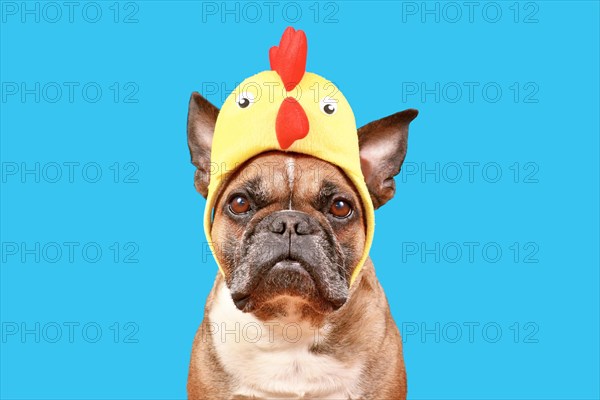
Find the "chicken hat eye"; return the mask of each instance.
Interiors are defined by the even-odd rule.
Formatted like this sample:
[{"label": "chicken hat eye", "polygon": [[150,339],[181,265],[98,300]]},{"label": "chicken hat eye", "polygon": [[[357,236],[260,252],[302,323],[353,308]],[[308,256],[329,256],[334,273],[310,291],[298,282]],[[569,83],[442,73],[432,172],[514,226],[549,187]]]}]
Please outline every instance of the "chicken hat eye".
[{"label": "chicken hat eye", "polygon": [[332,115],[336,113],[337,109],[337,102],[336,100],[331,98],[332,97],[324,97],[320,102],[320,107],[321,111],[327,115]]},{"label": "chicken hat eye", "polygon": [[247,108],[253,104],[255,100],[255,98],[253,94],[249,92],[243,92],[238,95],[236,102],[239,108]]}]

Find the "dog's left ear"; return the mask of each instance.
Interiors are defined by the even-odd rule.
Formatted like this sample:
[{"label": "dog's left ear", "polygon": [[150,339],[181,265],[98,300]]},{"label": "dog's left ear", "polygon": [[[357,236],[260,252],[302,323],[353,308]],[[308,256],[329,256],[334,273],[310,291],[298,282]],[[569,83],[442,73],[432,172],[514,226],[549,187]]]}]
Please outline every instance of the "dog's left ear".
[{"label": "dog's left ear", "polygon": [[187,128],[188,144],[192,162],[197,168],[194,179],[196,190],[206,198],[208,193],[208,189],[210,178],[210,166],[212,142],[215,126],[219,111],[220,110],[203,97],[198,92],[193,92],[190,99],[189,104]]},{"label": "dog's left ear", "polygon": [[394,177],[399,173],[407,151],[408,128],[411,121],[418,115],[418,111],[414,109],[409,109],[369,123],[358,130],[361,167],[375,210],[380,207],[391,199],[395,193],[395,186]]}]

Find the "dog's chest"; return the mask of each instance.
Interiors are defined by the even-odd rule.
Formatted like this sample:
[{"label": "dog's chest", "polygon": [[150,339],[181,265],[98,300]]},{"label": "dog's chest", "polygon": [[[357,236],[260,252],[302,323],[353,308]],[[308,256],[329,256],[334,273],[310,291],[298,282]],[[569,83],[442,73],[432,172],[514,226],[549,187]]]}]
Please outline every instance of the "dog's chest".
[{"label": "dog's chest", "polygon": [[273,322],[263,323],[250,314],[243,313],[236,308],[226,287],[221,286],[209,314],[213,342],[217,353],[226,371],[233,376],[237,386],[234,394],[262,398],[294,398],[347,399],[361,397],[357,384],[360,380],[362,365],[356,361],[344,363],[328,355],[311,352],[312,345],[324,339],[325,333],[307,325],[290,322]]}]

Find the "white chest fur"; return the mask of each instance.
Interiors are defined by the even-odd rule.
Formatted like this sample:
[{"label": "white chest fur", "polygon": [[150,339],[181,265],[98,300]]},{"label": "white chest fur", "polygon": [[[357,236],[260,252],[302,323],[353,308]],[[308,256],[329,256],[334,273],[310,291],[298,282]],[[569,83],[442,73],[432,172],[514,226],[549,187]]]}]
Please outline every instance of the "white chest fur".
[{"label": "white chest fur", "polygon": [[307,325],[293,322],[293,315],[286,321],[262,322],[250,314],[239,311],[234,305],[227,287],[222,285],[215,298],[209,315],[210,323],[208,327],[217,353],[224,367],[238,384],[235,394],[263,398],[287,398],[352,399],[361,397],[358,382],[363,366],[357,361],[343,363],[330,356],[316,354],[310,351],[311,346],[326,337],[326,328],[318,330]]}]

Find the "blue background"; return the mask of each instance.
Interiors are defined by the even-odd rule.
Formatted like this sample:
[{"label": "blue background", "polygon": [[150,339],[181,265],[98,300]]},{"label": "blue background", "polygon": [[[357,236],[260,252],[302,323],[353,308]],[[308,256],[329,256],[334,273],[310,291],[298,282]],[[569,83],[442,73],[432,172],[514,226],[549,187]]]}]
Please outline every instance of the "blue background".
[{"label": "blue background", "polygon": [[[335,81],[350,101],[360,125],[411,106],[421,112],[411,126],[408,154],[395,199],[377,212],[376,238],[371,253],[395,319],[404,332],[410,399],[599,399],[599,230],[599,120],[599,9],[597,1],[517,3],[496,3],[502,15],[494,24],[496,7],[480,1],[470,22],[467,7],[458,2],[461,18],[445,3],[428,3],[439,15],[422,14],[422,2],[297,3],[301,16],[287,3],[278,1],[271,22],[266,4],[258,2],[262,16],[238,3],[227,3],[235,14],[223,14],[222,3],[143,1],[117,4],[120,12],[115,23],[114,2],[99,3],[103,16],[94,24],[82,18],[83,1],[69,23],[67,7],[62,6],[62,18],[53,24],[54,10],[40,8],[40,22],[30,15],[12,14],[14,2],[2,2],[1,49],[1,156],[4,173],[15,165],[42,168],[66,162],[98,163],[103,177],[96,183],[88,183],[77,169],[72,184],[64,174],[56,184],[32,175],[5,175],[2,182],[1,351],[1,399],[184,399],[191,343],[217,270],[205,247],[201,221],[204,200],[195,191],[186,140],[187,104],[191,91],[224,85],[228,91],[246,77],[268,68],[268,48],[276,44],[287,25],[306,30],[309,43],[308,69]],[[73,262],[64,254],[54,263],[10,251],[10,242],[27,245],[78,242]],[[54,323],[63,326],[62,337],[52,344],[53,330],[24,336],[7,333],[24,322],[27,329]],[[48,82],[79,82],[71,103],[66,92],[53,104],[54,92],[41,93]],[[124,263],[125,248],[114,261],[110,245],[137,245],[136,263]],[[84,259],[80,250],[85,243],[98,243],[104,252],[96,264]],[[11,81],[33,88],[40,81],[40,97],[11,95]],[[102,87],[102,96],[95,104],[82,97],[81,88],[90,81]],[[91,344],[80,332],[87,322],[102,327],[102,338]],[[411,94],[413,83],[440,90],[434,95]],[[438,254],[411,253],[413,243],[433,250],[438,243]],[[226,93],[221,89],[205,95],[219,106]],[[492,88],[486,98],[481,89],[489,83],[503,91],[497,102]],[[481,252],[486,244],[503,251],[499,259]],[[71,344],[64,322],[79,322]],[[478,163],[471,183],[465,163]],[[464,242],[478,243],[471,261]],[[466,82],[477,82],[473,99],[469,99]],[[121,89],[116,103],[110,87],[116,81]],[[115,183],[111,166],[117,161],[121,174]],[[450,252],[458,246],[463,253],[456,262]],[[440,167],[439,177],[420,171]],[[466,323],[477,324],[471,341]],[[462,176],[453,184],[457,164],[461,166]],[[111,327],[120,323],[117,344]],[[126,182],[124,174],[134,171],[133,182]],[[517,99],[511,86],[517,81],[520,91]],[[516,259],[512,245],[516,242],[521,249]],[[492,184],[498,168],[503,176]],[[455,341],[457,325],[463,332]],[[514,163],[520,172],[515,182]]]}]

